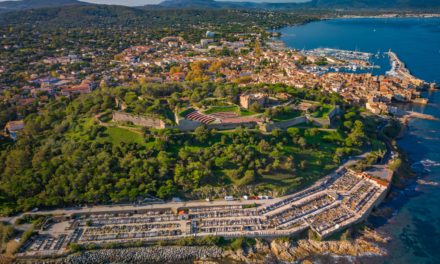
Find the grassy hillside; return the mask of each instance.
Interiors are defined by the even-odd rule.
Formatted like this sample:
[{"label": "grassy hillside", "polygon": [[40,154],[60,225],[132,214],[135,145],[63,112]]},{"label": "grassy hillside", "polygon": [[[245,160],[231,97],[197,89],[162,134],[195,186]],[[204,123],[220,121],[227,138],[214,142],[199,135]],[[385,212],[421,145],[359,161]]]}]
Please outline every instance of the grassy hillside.
[{"label": "grassy hillside", "polygon": [[[149,195],[165,198],[176,196],[191,198],[222,197],[227,193],[236,195],[269,193],[275,195],[298,189],[314,181],[339,164],[344,157],[360,153],[376,135],[368,127],[375,128],[376,123],[361,122],[362,118],[357,109],[349,106],[343,107],[351,113],[344,118],[354,124],[351,128],[342,127],[334,131],[315,128],[292,128],[286,131],[275,131],[269,134],[261,132],[257,129],[238,129],[230,131],[211,131],[203,127],[198,128],[192,133],[185,133],[175,130],[152,130],[129,125],[102,124],[95,117],[100,113],[116,110],[115,98],[144,97],[165,86],[151,84],[141,89],[137,86],[99,89],[90,94],[81,96],[73,100],[60,100],[49,103],[40,114],[29,114],[25,119],[26,126],[16,142],[5,142],[0,154],[0,213],[7,214],[15,211],[28,210],[35,207],[53,207],[74,204],[133,201]],[[288,92],[298,98],[343,104],[340,98],[327,96],[316,90],[302,90],[274,85],[264,89]],[[192,98],[192,93],[201,93],[201,101],[222,85],[172,85],[174,92],[171,97],[187,96]],[[195,91],[195,87],[207,87],[202,91]],[[170,106],[161,104],[165,109]],[[246,90],[254,87],[241,88]]]}]

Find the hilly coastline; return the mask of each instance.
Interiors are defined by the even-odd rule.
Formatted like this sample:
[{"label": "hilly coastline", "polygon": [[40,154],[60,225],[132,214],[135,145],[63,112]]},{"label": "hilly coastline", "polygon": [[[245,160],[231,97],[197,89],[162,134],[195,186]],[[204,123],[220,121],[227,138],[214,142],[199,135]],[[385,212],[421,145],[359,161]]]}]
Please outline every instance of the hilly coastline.
[{"label": "hilly coastline", "polygon": [[75,0],[24,0],[20,1],[8,1],[0,2],[0,12],[5,12],[18,10],[31,9],[39,8],[56,7],[76,5],[89,5],[89,3],[79,1]]},{"label": "hilly coastline", "polygon": [[302,3],[266,3],[244,2],[235,2],[233,1],[223,2],[212,0],[167,0],[159,4],[159,6],[170,8],[247,8],[270,9],[346,9],[348,10],[355,9],[417,9],[440,8],[440,2],[433,0],[372,0],[314,0]]},{"label": "hilly coastline", "polygon": [[[147,4],[142,8],[155,9],[238,9],[263,9],[282,10],[305,9],[315,9],[326,10],[330,9],[357,10],[375,10],[379,9],[404,10],[427,10],[431,11],[440,10],[440,2],[435,0],[314,0],[302,2],[282,3],[270,3],[262,2],[258,3],[250,1],[231,1],[201,0],[166,0],[156,5],[151,5]],[[19,1],[8,1],[0,2],[0,13],[12,11],[43,8],[52,8],[69,6],[88,5],[96,5],[91,3],[75,0],[23,0]]]}]

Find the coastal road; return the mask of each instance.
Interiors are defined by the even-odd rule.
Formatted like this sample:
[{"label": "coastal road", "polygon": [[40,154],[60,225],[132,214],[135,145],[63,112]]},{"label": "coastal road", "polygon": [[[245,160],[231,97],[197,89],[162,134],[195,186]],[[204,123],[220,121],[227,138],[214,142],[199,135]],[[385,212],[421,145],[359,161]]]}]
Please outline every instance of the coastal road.
[{"label": "coastal road", "polygon": [[[16,220],[25,215],[67,215],[95,213],[106,213],[139,210],[166,209],[173,209],[189,207],[225,206],[226,205],[248,205],[256,203],[261,206],[265,206],[276,203],[296,194],[295,193],[290,195],[271,199],[251,200],[236,200],[232,201],[218,200],[208,202],[203,200],[183,202],[172,202],[142,205],[124,204],[126,205],[102,205],[87,207],[76,207],[62,208],[51,210],[45,210],[34,212],[27,212],[11,217],[0,217],[0,222],[7,222],[11,224],[14,224]],[[369,154],[369,151],[359,156],[352,157],[333,172],[328,175],[311,186],[312,187],[321,184],[326,177],[332,175],[336,172],[355,163]]]}]

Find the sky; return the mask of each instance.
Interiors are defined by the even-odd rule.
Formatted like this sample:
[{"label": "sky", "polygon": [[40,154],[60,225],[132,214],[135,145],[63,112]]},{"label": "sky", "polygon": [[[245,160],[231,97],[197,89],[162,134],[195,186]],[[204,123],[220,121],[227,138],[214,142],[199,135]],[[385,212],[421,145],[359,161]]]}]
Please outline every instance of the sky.
[{"label": "sky", "polygon": [[[149,4],[156,4],[161,2],[164,0],[79,0],[81,1],[94,3],[103,4],[114,4],[132,6],[139,6]],[[286,2],[305,2],[308,0],[219,0],[222,1],[236,1],[257,2],[273,2],[277,3]],[[0,0],[0,2],[5,1],[7,0]]]}]

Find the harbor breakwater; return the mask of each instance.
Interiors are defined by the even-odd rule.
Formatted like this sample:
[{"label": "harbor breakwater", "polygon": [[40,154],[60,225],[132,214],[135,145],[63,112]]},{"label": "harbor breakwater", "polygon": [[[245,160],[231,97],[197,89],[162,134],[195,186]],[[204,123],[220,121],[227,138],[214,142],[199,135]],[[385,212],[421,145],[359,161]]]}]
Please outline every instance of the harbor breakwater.
[{"label": "harbor breakwater", "polygon": [[[326,47],[348,50],[355,50],[374,53],[387,51],[391,49],[396,53],[410,71],[412,75],[431,83],[439,82],[440,54],[438,47],[440,46],[440,18],[425,18],[348,18],[314,22],[302,26],[285,28],[281,30],[282,38],[286,46],[301,49],[312,49]],[[386,258],[365,257],[350,260],[370,264],[385,263],[390,264],[399,263],[437,263],[440,258],[440,240],[433,237],[439,230],[438,220],[440,215],[438,204],[440,197],[437,184],[440,183],[440,166],[432,166],[407,181],[404,185],[394,186],[389,197],[381,206],[379,210],[388,213],[383,217],[372,217],[368,220],[376,230],[389,234],[392,239],[386,247],[389,253]],[[436,163],[440,162],[440,140],[439,136],[440,128],[440,122],[431,118],[407,118],[407,130],[396,143],[408,156],[408,163],[415,164],[428,160]],[[404,111],[411,111],[425,114],[436,118],[440,118],[440,94],[438,90],[431,89],[421,93],[423,97],[428,99],[428,104],[412,104],[398,106]],[[372,74],[383,74],[391,68],[390,60],[382,60],[375,64],[382,67]],[[340,262],[342,259],[321,256],[313,259],[322,263],[329,263]]]}]

